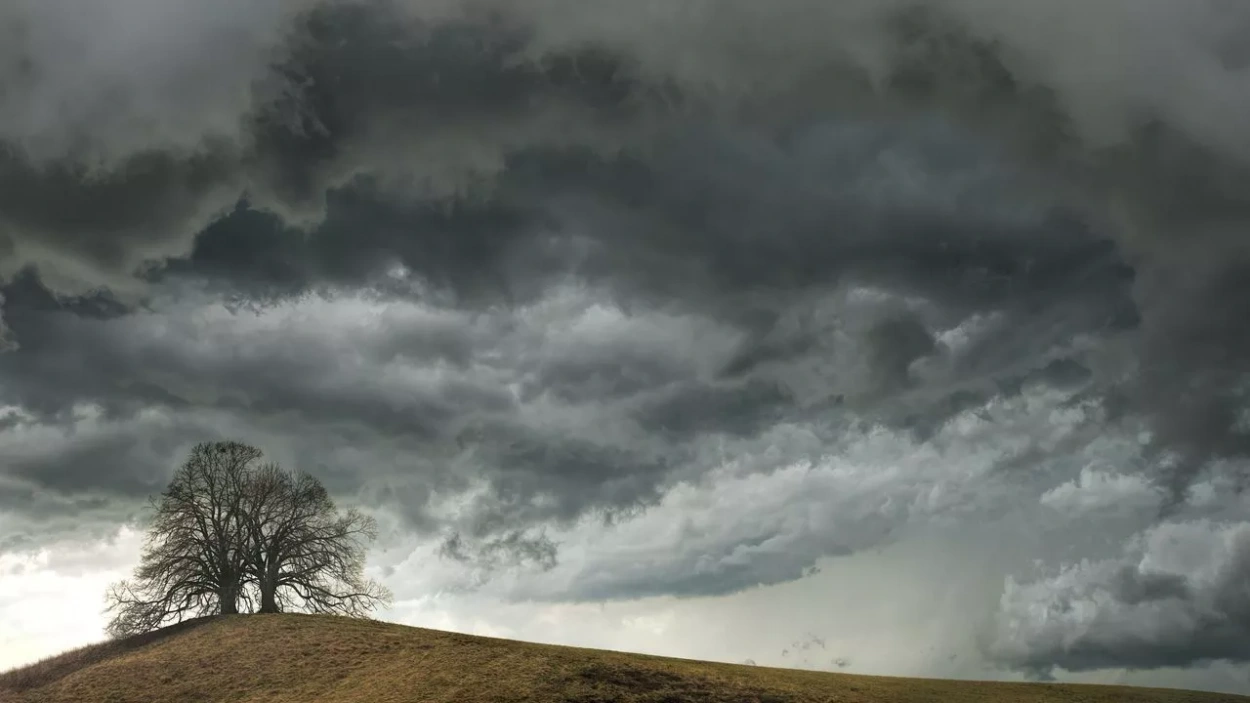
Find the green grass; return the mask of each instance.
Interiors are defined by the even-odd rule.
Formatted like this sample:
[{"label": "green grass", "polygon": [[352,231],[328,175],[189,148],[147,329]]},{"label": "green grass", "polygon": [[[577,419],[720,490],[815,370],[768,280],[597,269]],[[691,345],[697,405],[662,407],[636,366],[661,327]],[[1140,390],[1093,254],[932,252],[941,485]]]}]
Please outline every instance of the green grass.
[{"label": "green grass", "polygon": [[790,702],[899,703],[1191,703],[1250,702],[1250,698],[1184,691],[1096,686],[953,681],[877,677],[725,664],[519,642],[327,616],[249,615],[199,620],[143,636],[81,649],[0,675],[0,701],[18,703],[165,703],[270,702],[279,703],[536,702],[593,703],[786,703]]}]

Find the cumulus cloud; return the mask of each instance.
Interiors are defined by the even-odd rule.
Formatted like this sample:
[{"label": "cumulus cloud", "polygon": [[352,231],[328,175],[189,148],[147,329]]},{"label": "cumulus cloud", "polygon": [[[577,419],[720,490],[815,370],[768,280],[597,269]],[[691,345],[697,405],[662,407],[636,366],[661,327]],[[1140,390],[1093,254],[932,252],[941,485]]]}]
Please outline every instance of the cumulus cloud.
[{"label": "cumulus cloud", "polygon": [[1078,513],[1111,509],[1129,509],[1153,506],[1159,502],[1159,493],[1147,478],[1140,475],[1112,473],[1088,466],[1081,470],[1079,478],[1064,483],[1044,493],[1040,500],[1041,504],[1066,513]]},{"label": "cumulus cloud", "polygon": [[1007,581],[990,652],[1002,663],[1047,674],[1054,666],[1073,671],[1113,667],[1140,669],[1189,666],[1217,661],[1245,662],[1250,655],[1247,645],[1247,602],[1244,584],[1250,549],[1250,526],[1243,522],[1194,521],[1161,523],[1134,538],[1118,558],[1082,561],[1036,581]]}]

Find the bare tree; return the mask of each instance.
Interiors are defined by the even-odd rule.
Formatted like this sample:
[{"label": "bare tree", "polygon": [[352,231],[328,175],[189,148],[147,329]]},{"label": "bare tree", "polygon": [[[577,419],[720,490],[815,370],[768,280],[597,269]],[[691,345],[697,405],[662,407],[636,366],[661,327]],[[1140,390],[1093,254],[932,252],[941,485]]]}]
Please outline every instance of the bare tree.
[{"label": "bare tree", "polygon": [[364,576],[364,557],[368,543],[377,537],[375,521],[356,510],[339,511],[323,485],[310,475],[288,472],[273,464],[256,465],[263,453],[254,447],[236,442],[216,442],[197,445],[164,492],[153,502],[154,512],[140,564],[131,579],[113,585],[108,592],[109,634],[117,637],[146,632],[189,617],[239,613],[241,602],[247,611],[274,612],[297,610],[362,617],[391,598],[386,588]]},{"label": "bare tree", "polygon": [[248,548],[245,558],[246,578],[258,593],[259,611],[271,613],[291,610],[361,617],[390,600],[390,593],[378,583],[364,577],[364,558],[367,545],[377,537],[376,521],[355,510],[338,511],[333,500],[320,482],[309,474],[286,471],[270,463],[257,469],[249,481],[244,511],[248,535]]},{"label": "bare tree", "polygon": [[260,449],[236,442],[215,442],[197,444],[163,493],[153,501],[154,514],[140,562],[131,580],[112,585],[108,594],[108,610],[113,616],[106,630],[115,637],[136,634],[193,616],[239,613],[239,600],[247,597],[244,588],[247,531],[243,517],[244,498],[252,463],[261,457]]}]

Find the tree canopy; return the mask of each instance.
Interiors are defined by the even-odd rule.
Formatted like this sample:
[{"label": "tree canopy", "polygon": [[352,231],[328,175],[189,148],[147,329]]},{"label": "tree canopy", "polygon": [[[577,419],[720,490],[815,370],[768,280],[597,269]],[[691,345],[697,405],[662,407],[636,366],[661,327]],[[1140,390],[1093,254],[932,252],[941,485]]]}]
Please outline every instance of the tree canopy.
[{"label": "tree canopy", "polygon": [[152,501],[153,513],[141,559],[131,579],[112,585],[108,591],[109,634],[115,637],[141,633],[191,617],[244,612],[306,611],[363,617],[391,597],[382,585],[363,576],[365,549],[377,534],[375,521],[356,510],[339,511],[330,495],[316,477],[283,469],[274,463],[260,463],[262,451],[244,443],[224,441],[198,444],[175,473],[167,488]]}]

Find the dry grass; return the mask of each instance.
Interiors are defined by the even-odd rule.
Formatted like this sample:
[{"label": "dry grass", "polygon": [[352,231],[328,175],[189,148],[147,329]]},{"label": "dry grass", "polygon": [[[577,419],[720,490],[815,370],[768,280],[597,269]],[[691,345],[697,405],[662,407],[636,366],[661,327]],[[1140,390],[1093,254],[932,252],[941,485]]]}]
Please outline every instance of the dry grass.
[{"label": "dry grass", "polygon": [[721,664],[507,641],[381,623],[319,616],[257,615],[220,618],[150,635],[143,639],[85,648],[0,676],[0,701],[19,703],[170,703],[248,702],[300,703],[503,702],[516,701],[580,703],[775,703],[804,702],[877,703],[891,702],[1044,703],[1250,703],[1250,698],[1179,691],[1093,686],[964,682],[874,677]]},{"label": "dry grass", "polygon": [[210,622],[213,618],[196,618],[152,632],[120,640],[111,640],[68,651],[23,667],[0,673],[0,692],[21,692],[46,686],[74,672],[164,639],[200,625]]}]

